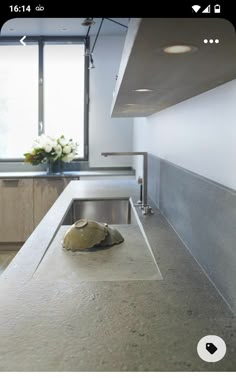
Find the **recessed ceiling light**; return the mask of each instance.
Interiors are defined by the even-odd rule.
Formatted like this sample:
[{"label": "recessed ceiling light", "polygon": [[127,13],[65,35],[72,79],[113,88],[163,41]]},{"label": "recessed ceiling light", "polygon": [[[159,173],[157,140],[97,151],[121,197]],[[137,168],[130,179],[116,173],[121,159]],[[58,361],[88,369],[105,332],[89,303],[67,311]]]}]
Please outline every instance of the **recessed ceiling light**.
[{"label": "recessed ceiling light", "polygon": [[144,88],[139,88],[141,89],[136,89],[133,91],[138,92],[152,92],[153,90],[152,89]]},{"label": "recessed ceiling light", "polygon": [[15,31],[15,29],[13,28],[9,28],[9,31]]},{"label": "recessed ceiling light", "polygon": [[70,29],[66,28],[61,28],[61,31],[68,31]]},{"label": "recessed ceiling light", "polygon": [[188,45],[171,45],[173,46],[168,46],[163,48],[163,50],[165,53],[172,54],[180,54],[193,52],[197,50],[197,47]]}]

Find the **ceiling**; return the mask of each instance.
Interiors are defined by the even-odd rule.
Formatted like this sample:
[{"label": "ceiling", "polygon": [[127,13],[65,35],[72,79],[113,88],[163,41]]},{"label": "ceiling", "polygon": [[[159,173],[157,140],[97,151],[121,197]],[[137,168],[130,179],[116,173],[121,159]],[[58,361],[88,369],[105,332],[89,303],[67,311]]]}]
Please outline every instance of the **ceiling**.
[{"label": "ceiling", "polygon": [[[64,36],[68,35],[73,36],[85,36],[89,27],[81,25],[84,19],[85,18],[15,18],[7,21],[2,27],[1,32],[1,36]],[[124,34],[127,32],[127,28],[125,28],[105,18],[100,32],[101,35],[115,35]],[[89,35],[96,35],[102,18],[94,18],[95,24],[91,27]],[[129,21],[129,18],[111,18],[111,19],[127,26]]]},{"label": "ceiling", "polygon": [[[225,19],[211,18],[200,18],[194,19],[183,18],[173,19],[144,18],[142,19],[131,19],[130,21],[114,95],[113,99],[112,116],[119,117],[147,116],[216,87],[236,78],[236,44],[235,31],[233,25]],[[163,47],[179,44],[194,46],[194,52],[183,54],[167,54],[163,51]],[[219,43],[204,43],[204,39],[219,39]],[[134,92],[140,88],[152,89],[152,92]]]}]

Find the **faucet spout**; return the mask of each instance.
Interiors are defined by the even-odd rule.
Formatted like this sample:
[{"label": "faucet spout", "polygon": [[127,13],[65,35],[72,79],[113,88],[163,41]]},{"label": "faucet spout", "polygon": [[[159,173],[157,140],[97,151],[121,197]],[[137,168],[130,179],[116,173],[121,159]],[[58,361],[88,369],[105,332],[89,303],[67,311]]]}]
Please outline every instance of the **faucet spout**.
[{"label": "faucet spout", "polygon": [[143,156],[143,188],[142,205],[141,203],[142,210],[144,215],[151,214],[153,213],[152,209],[150,205],[148,205],[148,187],[147,183],[148,173],[148,156],[147,152],[102,152],[101,155],[105,157],[112,156],[139,156],[139,155]]}]

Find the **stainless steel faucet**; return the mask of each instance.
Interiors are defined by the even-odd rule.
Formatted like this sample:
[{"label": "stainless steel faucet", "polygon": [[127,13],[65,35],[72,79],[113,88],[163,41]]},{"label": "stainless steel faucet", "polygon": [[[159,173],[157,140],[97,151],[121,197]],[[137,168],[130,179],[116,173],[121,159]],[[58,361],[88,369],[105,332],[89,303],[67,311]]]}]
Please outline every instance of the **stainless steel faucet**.
[{"label": "stainless steel faucet", "polygon": [[148,194],[148,186],[147,182],[148,172],[148,156],[147,152],[102,152],[101,155],[105,157],[110,156],[125,156],[123,155],[134,156],[139,155],[143,156],[143,183],[142,181],[143,189],[142,202],[140,206],[144,215],[151,214],[153,214],[153,211],[151,207],[148,203],[148,198],[147,200]]}]

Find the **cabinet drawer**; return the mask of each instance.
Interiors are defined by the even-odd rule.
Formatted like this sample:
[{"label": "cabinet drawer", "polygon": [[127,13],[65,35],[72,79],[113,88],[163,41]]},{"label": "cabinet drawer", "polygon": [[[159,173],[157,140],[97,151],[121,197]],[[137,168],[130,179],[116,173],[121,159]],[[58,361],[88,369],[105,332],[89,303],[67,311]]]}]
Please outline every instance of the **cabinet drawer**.
[{"label": "cabinet drawer", "polygon": [[33,230],[33,179],[16,179],[11,178],[7,179],[0,179],[0,242],[24,242],[29,236]]}]

